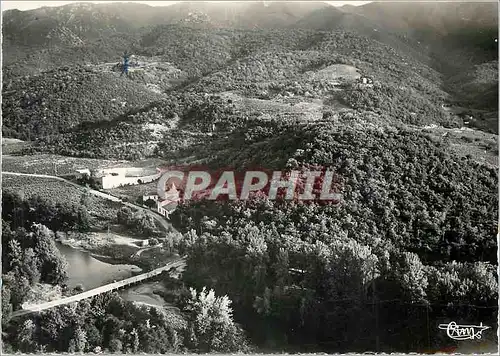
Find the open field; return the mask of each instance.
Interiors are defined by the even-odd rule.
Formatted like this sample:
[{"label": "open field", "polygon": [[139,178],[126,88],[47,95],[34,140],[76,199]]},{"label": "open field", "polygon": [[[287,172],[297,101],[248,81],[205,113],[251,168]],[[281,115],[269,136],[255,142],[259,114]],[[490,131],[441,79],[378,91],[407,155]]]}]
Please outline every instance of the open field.
[{"label": "open field", "polygon": [[24,143],[26,141],[18,140],[20,139],[10,138],[2,138],[2,145],[20,144]]},{"label": "open field", "polygon": [[308,72],[304,73],[304,77],[311,79],[324,80],[331,80],[342,79],[346,80],[353,81],[361,77],[361,74],[359,73],[359,69],[349,65],[339,64],[335,64],[315,72]]},{"label": "open field", "polygon": [[94,159],[85,158],[67,157],[58,155],[44,154],[39,155],[19,156],[14,156],[2,155],[2,170],[12,172],[35,174],[62,175],[70,174],[75,172],[75,170],[84,168],[93,169],[103,168],[115,165],[121,163],[126,163],[126,161],[118,161]]},{"label": "open field", "polygon": [[2,138],[2,154],[6,155],[7,154],[15,154],[20,152],[29,146],[29,142],[23,141],[18,139],[10,138]]},{"label": "open field", "polygon": [[[44,200],[55,203],[74,204],[79,204],[82,197],[85,191],[83,187],[80,189],[73,185],[53,179],[24,176],[20,176],[2,175],[2,187],[7,191],[18,192],[24,195],[25,199],[37,196]],[[122,207],[122,203],[114,202],[98,197],[89,193],[87,197],[88,201],[87,208],[89,213],[94,217],[109,219],[115,219],[118,210]]]},{"label": "open field", "polygon": [[109,193],[115,196],[118,196],[122,198],[127,198],[133,200],[134,202],[140,197],[145,195],[156,194],[157,186],[157,181],[155,181],[150,183],[130,186],[126,186],[105,190],[104,191]]},{"label": "open field", "polygon": [[463,127],[459,129],[449,129],[434,125],[434,126],[425,127],[421,130],[426,133],[439,140],[443,140],[449,142],[448,150],[462,157],[470,156],[470,157],[478,162],[496,166],[499,164],[498,155],[498,135],[487,133],[483,131],[476,130],[469,128]]},{"label": "open field", "polygon": [[164,160],[152,159],[137,161],[113,160],[93,159],[87,158],[71,157],[49,154],[42,154],[38,155],[16,156],[2,155],[2,171],[35,174],[60,175],[73,174],[78,169],[82,169],[86,168],[90,169],[117,168],[121,167],[154,168],[163,164]]},{"label": "open field", "polygon": [[260,113],[260,119],[270,118],[278,115],[285,118],[291,116],[301,117],[305,116],[313,120],[322,117],[323,100],[319,99],[315,99],[298,96],[282,97],[282,101],[272,100],[267,100],[255,98],[247,98],[233,92],[224,92],[219,95],[225,100],[230,100],[237,110],[244,112],[251,112]]}]

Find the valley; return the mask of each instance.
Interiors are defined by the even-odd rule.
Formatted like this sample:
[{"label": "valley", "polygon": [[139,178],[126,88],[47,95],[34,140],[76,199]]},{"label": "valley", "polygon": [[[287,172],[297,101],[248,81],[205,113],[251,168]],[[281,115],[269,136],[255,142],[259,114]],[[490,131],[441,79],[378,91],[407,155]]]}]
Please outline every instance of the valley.
[{"label": "valley", "polygon": [[[121,352],[125,353],[248,352],[434,352],[474,348],[473,341],[460,344],[433,329],[439,323],[467,320],[497,328],[498,133],[498,15],[497,3],[370,3],[358,6],[335,6],[322,2],[222,3],[182,2],[168,6],[150,6],[138,3],[78,4],[3,12],[2,173],[2,306],[3,348],[9,352]],[[338,205],[319,201],[275,200],[256,194],[245,200],[184,199],[166,216],[159,208],[158,179],[161,171],[175,167],[212,172],[220,170],[306,172],[322,169],[334,171],[343,201]],[[13,317],[28,300],[31,304],[69,296],[159,268],[185,255],[185,269],[163,273],[139,284],[33,314]],[[474,345],[487,351],[498,345],[491,329]],[[130,62],[121,63],[125,51]]]}]

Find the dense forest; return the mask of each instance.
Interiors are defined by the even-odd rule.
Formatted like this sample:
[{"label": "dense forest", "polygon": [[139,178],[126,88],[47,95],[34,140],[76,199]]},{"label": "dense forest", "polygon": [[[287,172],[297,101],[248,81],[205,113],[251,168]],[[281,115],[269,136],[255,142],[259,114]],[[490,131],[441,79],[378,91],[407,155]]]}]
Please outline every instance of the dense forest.
[{"label": "dense forest", "polygon": [[[136,50],[142,55],[154,55],[179,67],[185,73],[189,74],[188,68],[194,68],[199,72],[186,82],[173,87],[167,97],[146,89],[141,78],[123,83],[109,73],[103,73],[95,68],[73,66],[55,69],[32,77],[8,77],[2,105],[5,117],[3,131],[5,135],[26,140],[36,138],[43,140],[43,150],[71,154],[58,147],[75,147],[74,152],[89,157],[116,157],[119,153],[105,153],[106,147],[113,147],[124,142],[146,142],[153,141],[147,131],[136,123],[132,116],[143,107],[155,101],[160,109],[172,109],[172,104],[179,101],[179,96],[187,96],[182,101],[188,106],[193,93],[235,91],[247,96],[258,96],[267,91],[267,100],[287,92],[293,95],[322,98],[334,95],[348,97],[344,102],[354,109],[369,109],[387,113],[393,120],[419,124],[437,123],[456,126],[461,123],[446,116],[440,108],[448,95],[439,88],[440,74],[426,65],[384,44],[353,33],[342,31],[331,32],[296,30],[251,31],[243,35],[237,30],[226,30],[226,34],[210,33],[200,37],[200,30],[175,27],[159,30],[154,43],[162,43],[161,37],[178,41],[169,45],[168,55],[149,53],[146,46]],[[347,88],[340,92],[336,91],[330,75],[316,78],[310,74],[335,64],[346,64],[358,68],[361,74],[372,77],[379,84],[373,88]],[[228,58],[212,64],[217,57],[211,54],[212,50]],[[171,48],[179,50],[188,44],[191,48],[189,52],[178,53]],[[101,123],[100,131],[94,132],[89,123]],[[94,152],[90,153],[83,145],[91,140]],[[245,48],[245,53],[231,54],[235,48]],[[101,131],[111,138],[101,144]],[[152,112],[147,123],[156,123],[155,116]],[[228,42],[223,46],[214,46],[213,41]],[[130,155],[142,150],[133,146]],[[347,78],[339,78],[340,82],[351,83]],[[201,63],[190,63],[198,58]],[[76,106],[72,98],[78,98]]]},{"label": "dense forest", "polygon": [[[178,280],[165,273],[154,279],[168,290],[160,296],[175,308],[156,308],[128,302],[115,292],[29,316],[10,318],[25,303],[78,293],[67,286],[69,265],[56,246],[57,235],[71,233],[78,237],[114,224],[155,245],[164,234],[150,215],[52,181],[41,183],[33,177],[12,177],[2,196],[2,302],[3,352],[90,352],[157,353],[261,351],[272,352],[432,352],[458,344],[436,328],[441,323],[468,321],[492,327],[482,338],[495,344],[498,310],[497,236],[498,230],[498,20],[491,4],[406,5],[375,3],[337,8],[324,4],[274,3],[268,6],[233,4],[221,12],[220,4],[181,3],[165,9],[132,4],[121,7],[87,4],[4,13],[4,90],[2,94],[3,136],[25,141],[17,155],[55,154],[69,157],[136,161],[154,158],[187,168],[281,171],[328,169],[335,173],[340,203],[271,200],[258,193],[246,200],[184,201],[170,217],[172,228],[168,249],[187,257],[187,267]],[[126,76],[120,77],[120,57],[127,50],[139,64]],[[156,258],[148,267],[165,262]],[[142,194],[128,201],[142,201]]]},{"label": "dense forest", "polygon": [[81,67],[65,67],[43,73],[37,76],[23,77],[4,83],[3,100],[4,123],[3,130],[4,135],[25,140],[30,140],[39,137],[50,137],[59,133],[73,130],[86,121],[97,122],[120,116],[126,113],[132,108],[145,105],[150,102],[160,99],[160,95],[144,90],[143,86],[119,82],[114,76],[94,73],[89,69]]},{"label": "dense forest", "polygon": [[[251,139],[245,142],[247,150],[219,157],[215,165],[224,163],[238,167],[286,167],[305,170],[312,166],[329,166],[342,178],[341,191],[343,198],[341,205],[307,204],[273,201],[260,197],[248,201],[226,202],[200,201],[182,205],[174,214],[173,223],[185,234],[179,248],[187,253],[189,261],[184,277],[189,285],[213,287],[232,298],[236,306],[236,314],[255,340],[265,345],[314,345],[311,349],[352,351],[354,343],[359,351],[374,349],[377,337],[383,350],[424,350],[447,345],[438,335],[429,340],[425,332],[415,334],[415,330],[425,330],[447,316],[486,320],[495,325],[498,288],[496,270],[496,227],[498,198],[496,192],[498,178],[496,169],[482,166],[469,159],[463,160],[445,152],[443,145],[429,137],[403,129],[370,129],[348,122],[341,124],[325,124],[306,129],[278,128],[267,137],[277,138],[260,144],[257,155]],[[277,156],[292,157],[286,162],[273,160]],[[258,136],[257,142],[262,143],[264,137]]]},{"label": "dense forest", "polygon": [[[67,262],[56,247],[55,238],[56,232],[86,231],[91,227],[83,203],[71,205],[58,204],[54,206],[45,200],[37,198],[24,199],[15,193],[5,192],[2,197],[2,308],[3,352],[21,351],[26,353],[39,352],[138,352],[158,353],[192,351],[206,352],[217,351],[222,352],[244,350],[248,347],[243,331],[232,319],[231,300],[226,296],[215,296],[213,289],[189,289],[166,276],[159,279],[176,285],[177,293],[171,296],[172,302],[180,307],[181,313],[172,312],[126,302],[117,293],[108,293],[67,306],[58,307],[36,316],[23,316],[11,319],[12,312],[21,309],[23,304],[43,300],[48,294],[55,298],[76,294],[67,285]],[[133,225],[138,230],[142,225],[151,226],[151,222],[141,223],[140,217],[123,208],[117,216],[117,223]],[[150,231],[143,231],[150,236]]]}]

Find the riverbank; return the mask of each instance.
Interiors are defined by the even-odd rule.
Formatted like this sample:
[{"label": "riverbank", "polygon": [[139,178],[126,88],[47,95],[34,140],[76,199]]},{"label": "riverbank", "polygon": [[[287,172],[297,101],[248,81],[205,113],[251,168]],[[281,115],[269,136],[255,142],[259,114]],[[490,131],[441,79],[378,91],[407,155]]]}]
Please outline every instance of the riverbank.
[{"label": "riverbank", "polygon": [[[70,233],[66,234],[62,233],[57,233],[56,241],[64,245],[80,251],[89,253],[93,257],[105,263],[114,265],[121,264],[135,264],[140,263],[139,259],[133,258],[141,249],[140,245],[144,239],[132,238],[114,233],[100,232],[91,232],[89,233]],[[146,266],[139,266],[143,268]]]},{"label": "riverbank", "polygon": [[113,232],[100,232],[78,233],[58,233],[55,240],[63,245],[89,254],[94,258],[102,262],[113,265],[134,265],[139,267],[143,270],[151,270],[155,268],[160,267],[172,259],[173,255],[169,250],[165,249],[162,242],[155,246],[142,246],[145,239],[131,237]]},{"label": "riverbank", "polygon": [[76,249],[93,250],[100,247],[113,245],[128,246],[137,250],[140,249],[143,239],[129,237],[112,232],[94,232],[84,233],[73,232],[69,233],[56,233],[56,241],[63,243]]},{"label": "riverbank", "polygon": [[66,283],[70,289],[78,287],[87,290],[99,287],[117,280],[122,280],[141,273],[143,269],[135,264],[127,263],[117,263],[111,264],[94,257],[89,252],[71,247],[58,242],[57,247],[68,263],[67,271],[68,279]]},{"label": "riverbank", "polygon": [[159,294],[166,292],[166,288],[162,282],[158,281],[152,281],[150,282],[146,282],[137,286],[133,286],[119,292],[122,298],[125,300],[144,305],[165,308],[172,308],[173,306],[165,301]]}]

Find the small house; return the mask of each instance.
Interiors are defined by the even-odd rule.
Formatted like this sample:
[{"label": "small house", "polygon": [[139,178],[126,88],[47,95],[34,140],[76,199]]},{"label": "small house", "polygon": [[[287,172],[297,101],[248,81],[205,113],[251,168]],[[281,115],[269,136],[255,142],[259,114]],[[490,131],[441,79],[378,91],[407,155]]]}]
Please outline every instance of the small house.
[{"label": "small house", "polygon": [[91,173],[89,169],[78,169],[80,170],[76,170],[77,179],[78,178],[90,177],[91,175]]},{"label": "small house", "polygon": [[373,84],[373,80],[371,78],[367,77],[362,77],[359,79],[360,83],[365,84]]},{"label": "small house", "polygon": [[150,200],[158,201],[158,195],[145,195],[142,197],[143,201],[144,202]]}]

